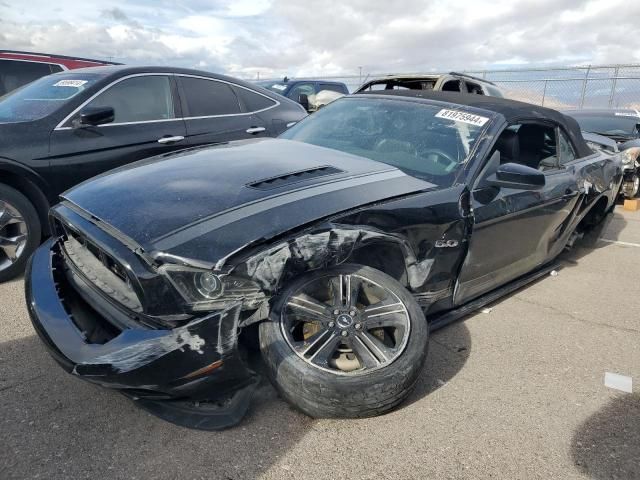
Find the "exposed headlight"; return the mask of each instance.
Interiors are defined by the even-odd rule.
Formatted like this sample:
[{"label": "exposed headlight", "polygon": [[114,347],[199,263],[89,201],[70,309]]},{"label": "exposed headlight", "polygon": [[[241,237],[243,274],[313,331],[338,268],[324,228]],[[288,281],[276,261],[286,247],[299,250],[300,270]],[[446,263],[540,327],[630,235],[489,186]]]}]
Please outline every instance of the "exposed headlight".
[{"label": "exposed headlight", "polygon": [[159,272],[166,276],[192,310],[213,310],[227,307],[231,303],[242,302],[244,309],[256,308],[265,299],[265,295],[257,284],[249,280],[225,274],[217,274],[212,271],[174,265],[165,265],[159,268]]},{"label": "exposed headlight", "polygon": [[212,299],[218,298],[223,292],[223,284],[219,277],[212,273],[208,272],[201,272],[203,273],[198,273],[193,277],[195,286],[199,293],[205,298]]},{"label": "exposed headlight", "polygon": [[633,165],[635,161],[636,157],[636,152],[634,152],[632,148],[627,150],[622,151],[622,164],[625,165]]}]

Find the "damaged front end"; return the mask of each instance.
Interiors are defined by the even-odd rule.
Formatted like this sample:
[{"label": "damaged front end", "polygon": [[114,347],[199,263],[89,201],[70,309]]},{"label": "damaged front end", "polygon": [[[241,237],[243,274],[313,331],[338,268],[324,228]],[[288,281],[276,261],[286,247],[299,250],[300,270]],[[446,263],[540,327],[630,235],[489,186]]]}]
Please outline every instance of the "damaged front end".
[{"label": "damaged front end", "polygon": [[[249,406],[251,394],[259,379],[246,363],[246,353],[238,344],[239,323],[251,313],[241,299],[246,297],[249,307],[261,304],[262,293],[244,282],[231,278],[203,278],[201,284],[193,283],[193,291],[209,294],[205,302],[180,302],[171,288],[173,281],[179,294],[187,295],[184,282],[188,275],[196,275],[197,270],[175,266],[155,273],[141,261],[134,263],[135,256],[114,252],[115,242],[102,243],[97,227],[82,219],[74,218],[74,231],[61,223],[59,214],[53,223],[59,235],[49,240],[34,253],[27,271],[25,283],[28,308],[34,327],[52,355],[68,372],[87,381],[120,391],[136,401],[140,406],[169,421],[200,429],[217,429],[229,427],[241,420]],[[225,288],[229,294],[223,302],[214,297]],[[202,290],[203,286],[214,287],[212,291]],[[166,311],[169,304],[174,306],[172,311]],[[174,310],[180,304],[180,313]]]}]

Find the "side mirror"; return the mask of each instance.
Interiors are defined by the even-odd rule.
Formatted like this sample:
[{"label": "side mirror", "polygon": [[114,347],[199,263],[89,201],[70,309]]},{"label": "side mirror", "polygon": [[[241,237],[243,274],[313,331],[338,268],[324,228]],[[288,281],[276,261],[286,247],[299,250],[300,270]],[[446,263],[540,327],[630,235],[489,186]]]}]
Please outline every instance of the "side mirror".
[{"label": "side mirror", "polygon": [[95,126],[110,123],[114,121],[115,115],[114,109],[111,107],[90,107],[82,110],[79,116],[74,120],[73,125],[74,127],[79,128],[90,126]]},{"label": "side mirror", "polygon": [[305,109],[305,110],[309,111],[310,107],[308,96],[305,94],[300,94],[298,98],[298,103],[300,103]]},{"label": "side mirror", "polygon": [[494,186],[507,188],[522,189],[541,189],[545,184],[545,177],[543,173],[536,169],[523,165],[515,163],[506,163],[498,167],[495,173],[487,178],[487,183]]}]

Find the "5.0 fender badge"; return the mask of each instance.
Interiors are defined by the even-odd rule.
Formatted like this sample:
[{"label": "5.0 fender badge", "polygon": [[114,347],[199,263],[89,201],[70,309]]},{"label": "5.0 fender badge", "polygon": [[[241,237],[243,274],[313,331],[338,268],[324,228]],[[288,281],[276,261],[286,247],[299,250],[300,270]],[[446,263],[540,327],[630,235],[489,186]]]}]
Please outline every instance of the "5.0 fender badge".
[{"label": "5.0 fender badge", "polygon": [[435,243],[435,247],[438,248],[450,248],[457,247],[459,243],[457,240],[437,240]]}]

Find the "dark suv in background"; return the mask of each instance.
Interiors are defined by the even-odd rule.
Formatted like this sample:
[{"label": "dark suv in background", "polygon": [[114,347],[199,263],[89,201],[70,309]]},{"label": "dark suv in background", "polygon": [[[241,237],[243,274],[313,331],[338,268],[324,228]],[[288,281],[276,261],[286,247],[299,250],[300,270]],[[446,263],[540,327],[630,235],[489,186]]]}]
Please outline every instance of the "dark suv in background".
[{"label": "dark suv in background", "polygon": [[309,113],[317,110],[328,103],[344,95],[348,95],[349,91],[346,85],[342,82],[323,80],[301,79],[289,79],[286,77],[281,81],[265,81],[255,82],[260,86],[300,103]]},{"label": "dark suv in background", "polygon": [[75,69],[106,65],[115,65],[116,63],[90,59],[40,53],[4,50],[0,50],[0,97],[24,85],[44,76],[54,73]]},{"label": "dark suv in background", "polygon": [[0,99],[0,255],[0,282],[21,274],[28,257],[47,233],[47,213],[50,205],[57,203],[59,194],[70,187],[106,171],[137,160],[187,147],[265,136],[276,136],[307,115],[299,104],[254,85],[232,78],[194,70],[160,67],[103,66],[53,74],[42,78]]}]

